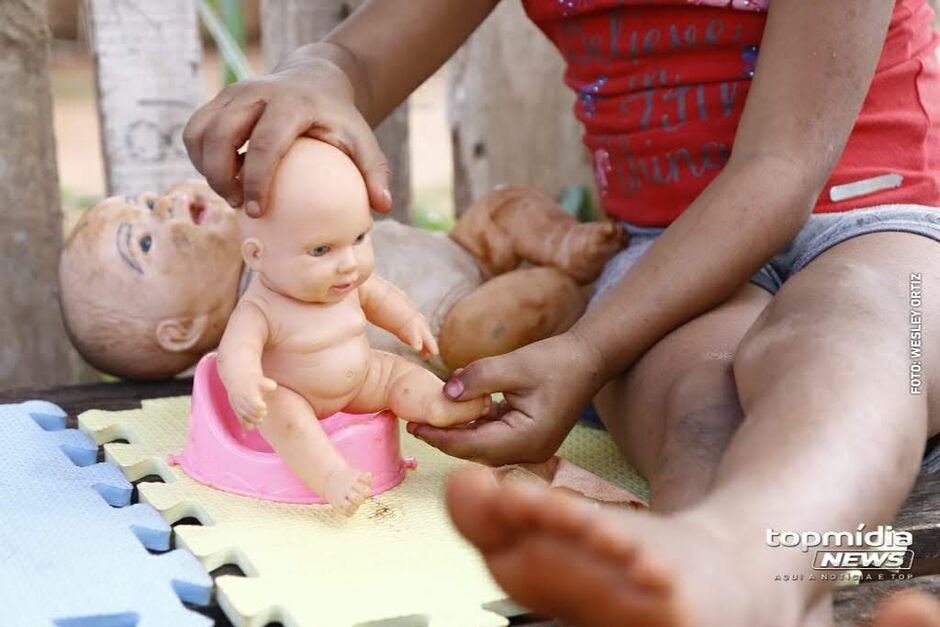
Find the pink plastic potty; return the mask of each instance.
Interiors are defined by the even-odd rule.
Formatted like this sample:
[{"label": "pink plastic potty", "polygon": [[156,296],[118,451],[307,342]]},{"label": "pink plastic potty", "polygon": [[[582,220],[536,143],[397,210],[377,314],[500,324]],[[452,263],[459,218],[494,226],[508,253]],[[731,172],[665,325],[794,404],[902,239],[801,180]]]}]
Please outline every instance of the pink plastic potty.
[{"label": "pink plastic potty", "polygon": [[[187,442],[182,454],[169,457],[172,464],[179,464],[189,476],[200,482],[225,491],[275,501],[294,503],[325,503],[324,498],[309,489],[288,467],[257,430],[247,431],[243,429],[228,401],[227,392],[218,374],[216,353],[210,353],[201,358],[195,373],[191,405],[191,414]],[[398,420],[389,410],[374,414],[358,415],[339,413],[322,420],[321,424],[340,452],[352,466],[373,475],[372,495],[379,494],[399,484],[405,477],[407,470],[416,466],[414,458],[403,459],[400,450]]]}]

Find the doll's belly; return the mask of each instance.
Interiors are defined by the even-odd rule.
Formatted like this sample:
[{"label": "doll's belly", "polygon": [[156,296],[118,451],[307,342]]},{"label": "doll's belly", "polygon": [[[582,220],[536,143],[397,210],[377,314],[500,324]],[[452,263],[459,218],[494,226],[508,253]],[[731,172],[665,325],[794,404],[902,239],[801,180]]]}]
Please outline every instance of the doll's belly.
[{"label": "doll's belly", "polygon": [[265,375],[304,397],[313,407],[318,417],[322,419],[344,408],[360,390],[367,376],[371,355],[371,349],[364,335],[334,346],[307,353],[274,349],[267,351],[263,357],[262,364]]}]

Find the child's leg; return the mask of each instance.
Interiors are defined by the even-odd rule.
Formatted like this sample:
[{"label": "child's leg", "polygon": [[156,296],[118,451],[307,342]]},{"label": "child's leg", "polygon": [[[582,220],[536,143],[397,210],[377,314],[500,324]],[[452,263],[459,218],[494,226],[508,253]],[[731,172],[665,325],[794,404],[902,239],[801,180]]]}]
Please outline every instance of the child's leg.
[{"label": "child's leg", "polygon": [[309,487],[346,515],[351,515],[370,494],[371,475],[352,468],[335,447],[324,431],[310,404],[300,395],[286,387],[279,387],[267,397],[269,409],[267,418],[257,428],[297,476]]},{"label": "child's leg", "polygon": [[[582,625],[619,625],[633,621],[657,625],[794,626],[809,618],[810,607],[828,590],[828,582],[811,581],[813,553],[768,545],[768,531],[855,531],[862,522],[869,528],[891,522],[916,477],[928,429],[928,400],[935,403],[932,385],[940,385],[940,342],[933,336],[923,350],[924,395],[909,394],[909,273],[922,272],[924,294],[940,294],[940,247],[926,238],[901,233],[879,233],[853,239],[828,251],[787,283],[744,339],[734,360],[736,384],[746,417],[721,462],[709,494],[692,509],[668,516],[598,513],[552,494],[525,492],[525,486],[495,486],[475,474],[458,476],[450,490],[450,504],[457,526],[481,548],[498,581],[523,604]],[[923,328],[940,325],[940,309],[923,307]],[[940,431],[940,413],[932,412],[930,433]],[[777,575],[803,575],[803,581],[774,581]]]},{"label": "child's leg", "polygon": [[595,400],[595,405],[614,441],[650,483],[651,508],[662,513],[684,509],[702,497],[710,483],[728,442],[743,418],[731,370],[731,359],[742,337],[772,298],[765,289],[748,284],[724,304],[675,330],[650,349],[629,371],[607,386]]},{"label": "child's leg", "polygon": [[485,415],[490,407],[490,398],[483,398],[458,402],[449,399],[443,393],[443,382],[431,372],[396,355],[373,349],[369,373],[359,393],[349,404],[347,410],[354,413],[365,413],[389,409],[397,415],[409,421],[429,424],[440,427],[446,427],[471,421]]}]

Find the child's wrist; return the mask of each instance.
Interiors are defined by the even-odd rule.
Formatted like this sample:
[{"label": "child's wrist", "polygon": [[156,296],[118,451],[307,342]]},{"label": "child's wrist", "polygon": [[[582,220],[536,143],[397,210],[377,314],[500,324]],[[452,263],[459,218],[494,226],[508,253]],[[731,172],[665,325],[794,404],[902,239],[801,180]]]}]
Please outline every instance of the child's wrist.
[{"label": "child's wrist", "polygon": [[348,85],[350,92],[350,98],[355,107],[367,118],[372,106],[372,93],[365,66],[356,54],[347,47],[337,42],[323,40],[302,46],[289,55],[275,68],[275,72],[283,70],[288,71],[299,68],[314,73],[325,71],[335,75]]}]

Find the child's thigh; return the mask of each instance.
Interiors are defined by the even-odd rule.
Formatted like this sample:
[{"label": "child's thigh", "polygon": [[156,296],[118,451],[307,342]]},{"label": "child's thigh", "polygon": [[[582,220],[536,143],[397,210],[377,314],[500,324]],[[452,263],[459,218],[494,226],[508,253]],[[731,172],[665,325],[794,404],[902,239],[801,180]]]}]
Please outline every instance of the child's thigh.
[{"label": "child's thigh", "polygon": [[771,393],[784,397],[798,394],[798,386],[824,391],[833,404],[844,407],[860,398],[867,408],[880,406],[882,412],[899,413],[902,405],[925,400],[932,434],[940,431],[940,340],[940,336],[930,330],[940,327],[940,309],[936,302],[940,293],[940,242],[915,234],[900,232],[874,232],[850,239],[827,250],[788,280],[743,342],[735,366],[739,394],[745,409],[759,404]]},{"label": "child's thigh", "polygon": [[717,372],[727,370],[742,338],[772,298],[769,292],[751,283],[744,285],[729,301],[673,330],[649,350],[627,371],[609,383],[595,398],[595,405],[609,432],[628,459],[645,475],[650,476],[669,428],[676,422],[668,420],[668,411],[691,412],[713,405],[717,396],[727,389]]}]

